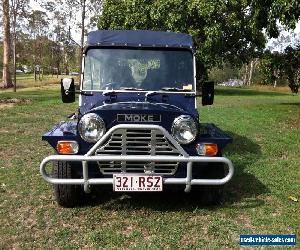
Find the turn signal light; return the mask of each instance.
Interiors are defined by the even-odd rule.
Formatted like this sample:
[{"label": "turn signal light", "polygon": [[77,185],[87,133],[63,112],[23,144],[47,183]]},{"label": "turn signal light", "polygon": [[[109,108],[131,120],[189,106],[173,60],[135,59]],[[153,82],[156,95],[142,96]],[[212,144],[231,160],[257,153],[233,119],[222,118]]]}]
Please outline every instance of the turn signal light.
[{"label": "turn signal light", "polygon": [[196,148],[198,155],[205,156],[213,156],[217,155],[218,151],[218,147],[217,144],[207,143],[201,143],[196,145]]},{"label": "turn signal light", "polygon": [[58,141],[56,149],[59,154],[77,154],[79,150],[79,146],[77,142],[75,141]]}]

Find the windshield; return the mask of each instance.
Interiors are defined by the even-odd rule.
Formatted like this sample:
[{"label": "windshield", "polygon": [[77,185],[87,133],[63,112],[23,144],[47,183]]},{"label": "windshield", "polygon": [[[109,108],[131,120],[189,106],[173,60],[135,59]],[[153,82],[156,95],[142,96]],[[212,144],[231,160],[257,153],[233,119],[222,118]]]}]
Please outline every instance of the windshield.
[{"label": "windshield", "polygon": [[85,57],[85,64],[83,86],[83,90],[159,90],[192,91],[194,87],[193,70],[193,56],[190,50],[173,50],[175,49],[161,50],[137,49],[98,48],[96,49],[89,49]]}]

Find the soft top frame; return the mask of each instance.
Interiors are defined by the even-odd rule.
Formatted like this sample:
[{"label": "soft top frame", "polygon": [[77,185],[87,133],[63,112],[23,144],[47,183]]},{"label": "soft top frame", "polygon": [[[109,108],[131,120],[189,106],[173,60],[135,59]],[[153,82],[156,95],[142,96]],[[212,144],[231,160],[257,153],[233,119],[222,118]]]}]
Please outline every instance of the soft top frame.
[{"label": "soft top frame", "polygon": [[190,35],[182,33],[166,32],[159,31],[139,30],[100,30],[96,31],[93,31],[88,34],[87,41],[87,46],[122,46],[139,47],[143,46],[148,47],[160,47],[183,48],[188,48],[192,49],[193,45],[192,38]]}]

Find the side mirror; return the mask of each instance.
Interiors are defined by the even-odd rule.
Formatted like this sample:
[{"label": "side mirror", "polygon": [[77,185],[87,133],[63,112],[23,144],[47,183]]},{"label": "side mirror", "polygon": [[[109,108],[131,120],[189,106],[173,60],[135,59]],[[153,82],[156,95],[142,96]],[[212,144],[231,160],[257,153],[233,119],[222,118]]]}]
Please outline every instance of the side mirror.
[{"label": "side mirror", "polygon": [[214,82],[212,81],[204,81],[202,85],[202,104],[203,106],[208,105],[212,105],[214,100]]},{"label": "side mirror", "polygon": [[72,78],[65,78],[61,80],[61,95],[63,103],[70,103],[75,102],[75,88],[74,79]]}]

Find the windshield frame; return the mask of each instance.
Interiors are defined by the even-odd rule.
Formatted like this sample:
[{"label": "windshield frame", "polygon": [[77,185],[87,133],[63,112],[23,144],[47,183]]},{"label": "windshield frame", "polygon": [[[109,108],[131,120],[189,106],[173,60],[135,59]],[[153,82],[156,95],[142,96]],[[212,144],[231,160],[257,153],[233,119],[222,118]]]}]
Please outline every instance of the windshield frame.
[{"label": "windshield frame", "polygon": [[[187,51],[191,53],[193,62],[193,89],[191,90],[165,91],[167,90],[121,90],[123,89],[116,90],[112,90],[115,92],[126,93],[131,92],[146,93],[151,91],[160,92],[158,93],[179,94],[196,94],[196,73],[195,56],[193,51],[191,48],[183,47],[171,47],[145,46],[141,47],[131,46],[103,46],[99,45],[97,46],[89,46],[84,49],[84,51],[82,59],[82,70],[81,75],[80,90],[83,90],[84,75],[85,69],[85,61],[87,53],[90,49],[126,49],[130,50],[134,49],[139,50],[170,50]],[[84,91],[89,92],[103,92],[108,90],[94,90],[84,89]]]}]

